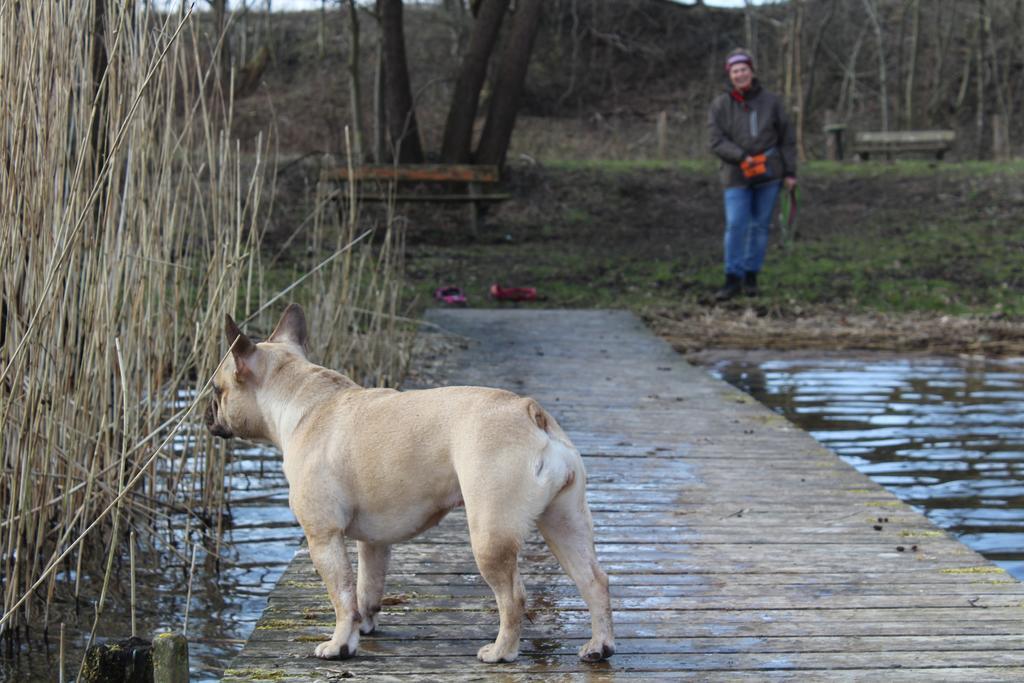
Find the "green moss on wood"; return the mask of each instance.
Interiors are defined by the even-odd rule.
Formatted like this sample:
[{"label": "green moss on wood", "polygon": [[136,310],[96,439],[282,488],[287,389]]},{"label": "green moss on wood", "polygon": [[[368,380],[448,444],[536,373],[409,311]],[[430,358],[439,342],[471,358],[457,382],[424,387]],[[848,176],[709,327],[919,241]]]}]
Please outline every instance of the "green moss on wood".
[{"label": "green moss on wood", "polygon": [[275,681],[284,680],[290,677],[288,674],[282,671],[274,671],[265,669],[251,668],[246,668],[242,669],[228,669],[224,671],[224,678],[237,678],[245,680]]}]

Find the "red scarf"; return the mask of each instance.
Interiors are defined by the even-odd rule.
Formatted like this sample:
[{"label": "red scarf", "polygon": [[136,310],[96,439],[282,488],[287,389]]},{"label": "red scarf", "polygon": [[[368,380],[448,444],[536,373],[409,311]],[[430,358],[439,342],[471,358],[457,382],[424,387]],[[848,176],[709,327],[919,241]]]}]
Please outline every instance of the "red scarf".
[{"label": "red scarf", "polygon": [[741,91],[741,90],[734,88],[729,92],[732,99],[742,104],[744,108],[744,111],[749,111],[749,107],[746,102],[746,95],[753,89],[749,87]]}]

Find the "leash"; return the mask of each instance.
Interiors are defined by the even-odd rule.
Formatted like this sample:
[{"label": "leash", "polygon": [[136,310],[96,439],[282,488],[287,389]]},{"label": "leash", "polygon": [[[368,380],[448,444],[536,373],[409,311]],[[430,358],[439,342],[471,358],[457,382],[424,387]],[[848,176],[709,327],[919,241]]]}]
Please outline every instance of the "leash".
[{"label": "leash", "polygon": [[799,201],[799,185],[784,192],[781,200],[781,204],[783,243],[786,248],[790,248],[796,237],[796,223]]}]

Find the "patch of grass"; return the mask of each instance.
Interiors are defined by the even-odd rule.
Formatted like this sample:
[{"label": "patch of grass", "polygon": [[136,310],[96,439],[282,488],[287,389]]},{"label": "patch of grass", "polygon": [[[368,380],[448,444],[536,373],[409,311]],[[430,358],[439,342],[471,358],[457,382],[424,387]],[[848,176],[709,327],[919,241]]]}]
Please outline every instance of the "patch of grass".
[{"label": "patch of grass", "polygon": [[927,222],[894,227],[886,224],[865,225],[850,233],[833,235],[828,241],[798,242],[787,250],[776,250],[766,267],[775,286],[770,291],[785,301],[821,304],[840,302],[859,308],[888,312],[923,312],[953,314],[987,314],[998,313],[1016,316],[1024,314],[1024,305],[1016,293],[1024,279],[1018,257],[1007,250],[1008,242],[1024,238],[1024,232],[1013,236],[986,221],[961,221]]},{"label": "patch of grass", "polygon": [[933,177],[937,175],[955,175],[969,177],[981,177],[999,175],[1011,175],[1024,173],[1024,160],[1013,160],[1008,162],[978,161],[949,162],[930,159],[914,159],[900,158],[892,161],[840,162],[819,160],[807,162],[801,165],[800,174],[814,177],[839,176],[878,177],[884,176],[901,177]]},{"label": "patch of grass", "polygon": [[[859,313],[995,316],[1010,318],[1024,316],[1024,228],[1018,218],[1023,196],[1024,164],[944,163],[913,160],[862,164],[810,163],[803,169],[797,239],[784,246],[775,230],[761,280],[761,297],[734,301],[720,308],[742,310],[755,306],[760,315],[797,314],[809,309]],[[566,161],[513,170],[517,196],[491,216],[477,238],[451,239],[448,244],[409,244],[407,295],[429,306],[434,288],[450,282],[462,286],[474,307],[500,306],[486,297],[490,284],[536,287],[544,300],[520,306],[629,308],[641,312],[716,308],[710,296],[722,284],[722,198],[712,162],[616,161]]]}]

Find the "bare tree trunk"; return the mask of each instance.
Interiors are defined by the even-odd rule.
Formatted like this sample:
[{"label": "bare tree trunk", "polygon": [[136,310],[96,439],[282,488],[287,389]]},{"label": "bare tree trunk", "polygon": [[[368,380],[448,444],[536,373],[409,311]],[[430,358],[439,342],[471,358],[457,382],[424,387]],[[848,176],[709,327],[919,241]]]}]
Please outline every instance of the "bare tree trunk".
[{"label": "bare tree trunk", "polygon": [[875,32],[877,48],[879,82],[880,92],[881,123],[883,131],[889,131],[888,74],[882,25],[878,13],[878,8],[875,0],[863,0],[867,12]]},{"label": "bare tree trunk", "polygon": [[401,163],[422,163],[424,158],[411,90],[405,49],[402,0],[378,0],[378,12],[381,20],[386,81],[386,96],[389,136],[393,157]]},{"label": "bare tree trunk", "polygon": [[517,0],[517,6],[501,65],[496,79],[494,95],[491,100],[487,119],[476,154],[478,163],[503,165],[511,138],[542,10],[543,0]]},{"label": "bare tree trunk", "polygon": [[321,3],[319,16],[317,37],[318,55],[322,60],[326,55],[326,47],[327,17],[326,6],[327,0],[321,0]]},{"label": "bare tree trunk", "polygon": [[219,41],[219,47],[214,57],[220,77],[220,83],[225,92],[229,91],[231,80],[231,55],[230,42],[227,35],[227,0],[211,0],[214,20],[214,40],[216,45]]},{"label": "bare tree trunk", "polygon": [[272,63],[276,64],[276,52],[274,44],[274,36],[272,19],[273,15],[273,9],[272,0],[266,0],[263,33],[263,45],[266,46],[270,53]]},{"label": "bare tree trunk", "polygon": [[487,75],[487,65],[496,42],[503,19],[508,9],[509,0],[482,0],[470,40],[469,48],[463,58],[448,114],[442,144],[442,159],[449,163],[465,163],[471,159],[473,127],[477,112],[480,93]]},{"label": "bare tree trunk", "polygon": [[[1017,0],[1014,6],[1013,17],[1010,23],[1010,32],[1013,38],[1009,47],[1010,54],[1009,59],[1018,64],[1024,63],[1024,0]],[[1007,105],[1011,116],[1013,112],[1019,111],[1024,100],[1024,80],[1018,76],[1018,80],[1011,93],[1011,100]],[[1012,124],[1008,120],[1007,124],[1012,136]],[[1009,72],[1007,78],[1009,83]]]},{"label": "bare tree trunk", "polygon": [[250,14],[247,0],[240,0],[240,5],[238,17],[235,22],[237,34],[239,35],[238,45],[234,55],[239,64],[246,65],[249,60],[249,20]]},{"label": "bare tree trunk", "polygon": [[1011,157],[1011,148],[1008,122],[1005,116],[1001,115],[992,115],[991,119],[992,133],[993,158],[999,161],[1008,161]]},{"label": "bare tree trunk", "polygon": [[862,27],[853,46],[848,64],[844,65],[844,76],[836,109],[843,112],[844,121],[849,121],[852,113],[852,104],[856,96],[857,70],[857,63],[867,27]]},{"label": "bare tree trunk", "polygon": [[[450,49],[452,57],[457,57],[463,54],[469,32],[469,14],[463,0],[444,0],[444,8],[450,19],[451,25],[452,40]],[[476,17],[476,11],[471,15]]]},{"label": "bare tree trunk", "polygon": [[[936,22],[935,30],[937,42],[934,52],[938,55],[932,71],[932,77],[930,85],[930,94],[927,107],[928,114],[933,116],[938,109],[943,90],[945,66],[952,41],[952,35],[956,24],[955,11],[945,8],[940,0],[935,12]],[[946,25],[943,24],[943,19],[947,19]]]},{"label": "bare tree trunk", "polygon": [[[570,11],[572,22],[569,32],[570,38],[572,43],[568,68],[569,76],[569,83],[558,99],[556,107],[560,108],[576,91],[580,62],[579,58],[583,33],[580,28],[580,22],[579,0],[570,0],[571,6]],[[557,35],[560,42],[564,32],[560,26]]]},{"label": "bare tree trunk", "polygon": [[803,38],[803,22],[805,6],[803,0],[794,0],[795,8],[795,15],[793,35],[793,49],[794,81],[796,97],[795,105],[796,109],[796,143],[799,161],[806,161],[806,152],[804,141],[805,114],[804,107],[804,88],[801,50]]},{"label": "bare tree trunk", "polygon": [[351,152],[356,163],[362,163],[365,158],[363,152],[363,136],[362,93],[360,79],[360,29],[357,6],[355,0],[348,0],[348,8],[350,32],[350,47],[347,65],[348,71],[350,116],[353,148]]},{"label": "bare tree trunk", "polygon": [[1007,98],[1013,87],[1010,76],[1011,67],[1007,63],[1007,68],[1003,68],[993,34],[993,18],[991,12],[984,11],[984,2],[982,19],[983,23],[984,41],[987,48],[988,56],[991,65],[990,70],[991,76],[990,81],[995,85],[995,99],[1001,115],[1009,120],[1010,114],[1010,104]]},{"label": "bare tree trunk", "polygon": [[[898,128],[903,117],[902,107],[904,102],[903,97],[905,82],[904,68],[905,64],[905,55],[908,12],[911,0],[903,0],[900,6],[899,19],[895,23],[898,27],[898,33],[895,43],[895,83],[891,84],[895,93],[890,114],[895,126]],[[887,28],[892,25],[887,23]]]},{"label": "bare tree trunk", "polygon": [[809,114],[813,110],[813,98],[815,91],[816,73],[820,55],[823,45],[825,36],[835,14],[836,8],[836,0],[830,0],[827,13],[815,33],[814,42],[810,57],[810,61],[807,68],[808,82],[805,92],[802,105]]},{"label": "bare tree trunk", "polygon": [[385,73],[382,38],[378,37],[376,48],[374,82],[374,162],[383,163],[386,157],[387,141],[386,73]]},{"label": "bare tree trunk", "polygon": [[757,59],[757,45],[755,24],[754,7],[750,0],[744,0],[744,20],[745,46]]},{"label": "bare tree trunk", "polygon": [[904,102],[904,129],[912,129],[914,121],[913,110],[913,95],[920,34],[920,0],[913,0],[913,14],[909,63],[905,85]]},{"label": "bare tree trunk", "polygon": [[966,52],[960,84],[954,107],[955,112],[959,112],[964,104],[970,83],[970,78],[973,67],[973,59],[976,52],[972,49],[968,48]]},{"label": "bare tree trunk", "polygon": [[787,23],[787,32],[784,41],[785,48],[784,67],[784,80],[783,95],[787,108],[792,107],[793,101],[793,87],[795,64],[794,56],[795,50],[796,17],[797,11],[793,3],[790,3],[790,13]]},{"label": "bare tree trunk", "polygon": [[986,79],[984,47],[985,33],[985,22],[987,14],[986,0],[978,0],[978,20],[977,24],[975,48],[977,64],[976,79],[976,109],[975,113],[976,141],[976,156],[980,159],[984,157],[984,135],[986,110],[985,103],[985,83]]}]

